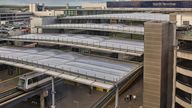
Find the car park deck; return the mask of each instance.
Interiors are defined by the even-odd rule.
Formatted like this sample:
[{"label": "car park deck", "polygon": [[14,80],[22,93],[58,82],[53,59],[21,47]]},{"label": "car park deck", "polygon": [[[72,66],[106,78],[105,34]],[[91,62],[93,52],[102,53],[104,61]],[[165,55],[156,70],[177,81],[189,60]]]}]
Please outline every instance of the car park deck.
[{"label": "car park deck", "polygon": [[60,20],[71,19],[69,20],[76,19],[117,19],[126,20],[141,21],[169,21],[169,16],[168,14],[154,13],[121,13],[117,14],[108,14],[94,15],[90,15],[74,16],[69,16],[60,18]]},{"label": "car park deck", "polygon": [[34,42],[45,43],[50,44],[48,43],[63,45],[75,47],[85,48],[97,50],[101,50],[111,52],[117,53],[126,54],[132,55],[139,56],[143,55],[144,49],[144,42],[140,40],[133,40],[127,39],[128,40],[113,39],[109,38],[111,37],[103,36],[99,36],[80,34],[26,34],[28,35],[14,36],[7,38],[3,38],[2,40],[22,41],[25,42]]},{"label": "car park deck", "polygon": [[99,24],[91,23],[87,23],[85,24],[51,24],[39,26],[37,26],[37,28],[50,29],[71,29],[86,30],[102,31],[115,32],[126,33],[131,34],[144,35],[144,27],[142,26],[127,25],[121,24]]},{"label": "car park deck", "polygon": [[39,72],[43,72],[46,74],[52,75],[58,77],[68,80],[80,83],[97,87],[100,87],[108,90],[113,87],[113,85],[128,76],[132,74],[139,68],[140,68],[141,64],[134,63],[130,62],[122,62],[106,59],[94,57],[86,56],[79,54],[57,50],[42,48],[25,48],[5,47],[0,47],[0,59],[1,57],[0,63],[1,63],[14,66],[21,67]]}]

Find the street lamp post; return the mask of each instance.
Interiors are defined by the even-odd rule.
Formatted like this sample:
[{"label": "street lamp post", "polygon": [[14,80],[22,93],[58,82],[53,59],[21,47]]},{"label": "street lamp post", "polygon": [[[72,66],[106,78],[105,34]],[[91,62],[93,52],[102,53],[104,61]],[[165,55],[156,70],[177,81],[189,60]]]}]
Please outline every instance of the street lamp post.
[{"label": "street lamp post", "polygon": [[51,108],[56,108],[55,101],[55,95],[56,91],[55,93],[54,82],[54,77],[52,77],[52,92],[51,90],[52,98],[52,103]]}]

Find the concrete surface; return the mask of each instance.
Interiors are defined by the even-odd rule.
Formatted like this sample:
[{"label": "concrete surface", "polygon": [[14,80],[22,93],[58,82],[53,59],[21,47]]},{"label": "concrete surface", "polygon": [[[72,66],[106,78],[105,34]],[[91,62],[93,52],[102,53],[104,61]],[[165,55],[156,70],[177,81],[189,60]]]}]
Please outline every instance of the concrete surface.
[{"label": "concrete surface", "polygon": [[[142,106],[143,102],[143,79],[144,78],[140,77],[134,82],[136,83],[133,83],[131,87],[126,90],[121,96],[120,94],[119,101],[119,108],[140,108],[138,107]],[[129,102],[125,101],[124,99],[126,95],[135,95],[137,96],[136,100],[133,100]],[[106,107],[107,108],[114,108],[115,105],[114,104],[115,101],[111,101],[113,102]]]},{"label": "concrete surface", "polygon": [[[89,87],[85,85],[80,85],[78,84],[77,86],[69,84],[70,83],[62,83],[56,87],[56,108],[90,108],[90,106],[96,102],[99,98],[105,94],[104,92],[95,91],[95,89],[92,94],[89,94]],[[39,98],[37,96],[36,99],[31,99],[25,102],[19,104],[13,107],[16,108],[28,108],[26,107],[35,108],[40,108],[39,102]],[[45,99],[47,108],[50,107],[51,103],[51,92],[49,89],[49,96]],[[31,101],[32,100],[34,101]]]}]

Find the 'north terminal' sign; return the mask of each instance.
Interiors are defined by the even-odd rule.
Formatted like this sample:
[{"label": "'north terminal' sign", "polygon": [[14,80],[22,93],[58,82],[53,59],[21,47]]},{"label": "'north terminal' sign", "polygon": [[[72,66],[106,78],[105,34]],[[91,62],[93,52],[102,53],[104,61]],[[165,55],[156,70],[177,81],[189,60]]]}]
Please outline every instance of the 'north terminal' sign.
[{"label": "'north terminal' sign", "polygon": [[176,3],[166,3],[162,2],[160,3],[159,1],[158,3],[154,3],[152,4],[154,8],[155,7],[175,7],[176,5]]},{"label": "'north terminal' sign", "polygon": [[107,2],[107,8],[192,8],[192,1],[110,1],[112,2]]}]

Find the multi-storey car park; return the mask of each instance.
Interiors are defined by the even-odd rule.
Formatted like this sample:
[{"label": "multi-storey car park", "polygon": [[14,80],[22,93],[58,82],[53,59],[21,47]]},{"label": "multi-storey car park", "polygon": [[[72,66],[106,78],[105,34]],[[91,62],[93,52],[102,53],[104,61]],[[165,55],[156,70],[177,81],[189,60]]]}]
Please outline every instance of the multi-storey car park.
[{"label": "multi-storey car park", "polygon": [[[32,18],[31,32],[36,34],[16,36],[1,39],[11,44],[17,46],[31,46],[27,44],[35,43],[39,47],[51,47],[49,48],[30,48],[0,47],[1,53],[0,52],[1,63],[11,65],[45,73],[57,77],[76,82],[91,86],[92,87],[107,89],[107,94],[91,107],[98,107],[105,106],[108,101],[113,97],[116,91],[116,97],[123,87],[122,86],[130,82],[140,74],[139,71],[144,63],[144,71],[143,82],[144,86],[143,93],[143,108],[170,108],[172,103],[172,108],[191,108],[191,77],[190,66],[191,60],[190,49],[191,43],[190,32],[182,32],[183,34],[175,38],[176,25],[178,30],[186,30],[190,29],[192,25],[190,11],[191,13],[191,1],[155,1],[131,1],[107,2],[107,9],[63,9],[64,13],[67,17],[60,16],[59,18],[54,17]],[[179,14],[173,17],[171,15],[150,13],[151,12],[161,12],[168,13],[177,12]],[[116,98],[116,108],[118,105],[118,98]],[[174,61],[173,58],[173,44],[174,46]],[[174,43],[176,39],[179,44]],[[134,13],[136,12],[146,12],[144,13]],[[178,12],[188,12],[183,14]],[[100,15],[93,15],[95,14],[102,14]]]},{"label": "multi-storey car park", "polygon": [[[106,24],[108,26],[104,26],[105,24],[96,24],[94,25],[90,23],[83,24],[77,23],[76,25],[78,26],[74,26],[74,24],[68,24],[62,24],[64,25],[59,28],[55,27],[51,25],[45,25],[39,26],[44,29],[43,30],[44,34],[32,34],[19,36],[9,37],[10,41],[16,39],[20,41],[28,42],[32,42],[36,41],[38,43],[61,45],[68,46],[72,48],[72,50],[80,52],[85,52],[92,53],[96,55],[97,53],[101,53],[100,55],[105,55],[110,56],[117,58],[117,57],[123,60],[123,56],[122,59],[120,55],[125,55],[142,56],[143,54],[143,40],[131,40],[132,39],[125,40],[117,39],[109,36],[105,36],[99,35],[99,31],[102,34],[109,34],[109,32],[111,32],[115,31],[124,33],[124,35],[129,34],[138,34],[141,38],[142,39],[143,31],[143,27],[140,28],[136,26],[136,30],[138,30],[138,32],[133,29],[125,28],[126,25],[120,24]],[[62,34],[58,34],[57,30],[60,31],[67,30],[69,29],[80,29],[80,31],[76,31],[74,32],[76,33],[72,34],[74,31],[70,32],[70,34],[68,33]],[[83,75],[87,76],[97,77],[98,75],[97,74],[93,74],[93,76],[91,74],[84,72],[86,73],[82,73]],[[52,30],[56,30],[52,32],[53,34],[46,34],[46,31],[50,31],[48,33]],[[104,79],[108,77],[106,76],[105,78],[105,75],[101,75],[99,79]],[[113,86],[109,88],[107,86],[105,87],[103,86],[104,89],[109,89]],[[46,30],[48,26],[51,26],[50,30]],[[65,28],[65,25],[72,27],[70,28]],[[93,35],[95,31],[96,34],[98,31],[98,35]],[[118,27],[122,25],[122,29]],[[111,78],[115,81],[116,78]],[[108,53],[104,53],[102,54],[103,51]],[[81,28],[82,26],[80,25],[83,25],[83,29]],[[138,65],[139,68],[142,65]],[[82,19],[78,19],[76,20],[80,20]],[[118,56],[118,54],[120,54],[119,57]],[[105,27],[105,29],[102,27]],[[87,34],[84,33],[87,32]],[[137,68],[133,69],[134,70]]]},{"label": "multi-storey car park", "polygon": [[12,35],[17,33],[17,34],[21,32],[25,32],[29,30],[28,27],[29,27],[30,19],[30,18],[33,14],[30,12],[25,12],[15,11],[7,9],[3,9],[5,8],[1,9],[0,10],[0,34],[1,38],[3,36]]},{"label": "multi-storey car park", "polygon": [[[6,47],[2,47],[1,52],[2,63],[9,65],[26,68],[27,69],[45,73],[53,76],[76,82],[94,87],[101,88],[109,91],[117,89],[115,85],[122,86],[128,81],[132,75],[133,79],[141,73],[142,63],[136,61],[142,61],[142,59],[136,59],[143,55],[143,27],[136,27],[129,30],[129,26],[121,24],[110,24],[109,22],[105,28],[105,24],[96,24],[92,27],[93,23],[84,23],[83,29],[81,28],[83,24],[79,23],[75,24],[78,26],[73,26],[69,21],[68,24],[64,23],[63,25],[71,26],[72,32],[69,27],[62,26],[59,28],[52,27],[52,25],[47,25],[37,26],[37,29],[42,29],[43,33],[39,34],[32,34],[17,36],[15,36],[5,39],[6,40],[15,42],[15,46],[19,46],[23,44],[36,42],[40,45],[53,45],[68,46],[64,49],[66,49],[87,54],[90,56],[86,56],[81,54],[75,54],[71,52],[43,48],[39,49],[38,48],[34,49],[18,49]],[[122,41],[123,37],[119,38],[118,33],[123,33],[124,36],[131,34],[130,37],[135,37],[131,35],[138,35],[139,40],[127,39]],[[113,31],[117,31],[115,38],[109,35],[113,34]],[[130,62],[127,55],[132,55],[131,59],[135,61]],[[50,30],[47,30],[46,26],[51,26]],[[16,60],[17,62],[16,64],[11,60]],[[97,56],[98,57],[94,57],[89,54]],[[103,56],[107,58],[98,58]],[[61,19],[58,20],[60,23]],[[111,58],[112,60],[108,59]]]},{"label": "multi-storey car park", "polygon": [[176,108],[188,108],[192,107],[192,80],[191,65],[192,61],[191,63],[192,58],[191,53],[191,35],[192,35],[190,30],[188,31],[178,31],[177,34],[176,42],[178,43],[175,43],[174,56],[175,63],[174,64],[174,76],[173,81],[174,83],[173,92],[174,90],[173,95],[174,99],[173,104]]},{"label": "multi-storey car park", "polygon": [[0,11],[0,23],[1,21],[10,22],[18,22],[23,21],[30,22],[30,18],[32,15],[32,13],[28,12],[16,12],[12,11],[14,12],[10,11]]},{"label": "multi-storey car park", "polygon": [[[8,43],[17,46],[25,46],[31,43],[37,43],[36,46],[46,46],[48,47],[56,45],[67,51],[62,51],[57,49],[37,48],[30,49],[28,48],[1,47],[1,63],[25,68],[27,69],[45,73],[57,77],[83,84],[93,87],[105,89],[109,92],[99,101],[92,107],[98,107],[105,106],[108,101],[116,94],[118,98],[118,92],[122,90],[124,86],[135,78],[141,73],[141,69],[143,66],[143,58],[149,62],[144,62],[144,66],[146,65],[144,76],[144,98],[146,103],[155,103],[150,106],[154,107],[159,106],[158,101],[164,102],[168,97],[161,97],[169,94],[164,94],[163,90],[167,91],[169,88],[165,78],[168,73],[166,69],[168,61],[169,61],[167,52],[170,48],[163,49],[165,43],[160,42],[165,41],[168,47],[171,43],[168,35],[172,36],[169,31],[174,31],[173,24],[169,22],[173,17],[167,14],[147,13],[127,13],[125,14],[111,14],[80,16],[58,18],[54,17],[32,18],[31,24],[32,26],[31,31],[39,34],[30,34],[18,36],[14,36],[1,39],[10,42]],[[72,53],[71,51],[81,53],[81,54]],[[118,99],[117,97],[116,106],[118,106]],[[162,65],[158,62],[166,62]],[[146,66],[155,67],[152,69]],[[162,58],[161,53],[165,55]],[[152,75],[155,79],[151,79]],[[123,18],[118,16],[124,16]],[[159,86],[162,85],[162,88]]]}]

